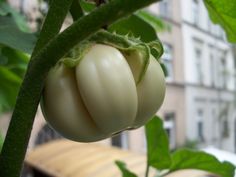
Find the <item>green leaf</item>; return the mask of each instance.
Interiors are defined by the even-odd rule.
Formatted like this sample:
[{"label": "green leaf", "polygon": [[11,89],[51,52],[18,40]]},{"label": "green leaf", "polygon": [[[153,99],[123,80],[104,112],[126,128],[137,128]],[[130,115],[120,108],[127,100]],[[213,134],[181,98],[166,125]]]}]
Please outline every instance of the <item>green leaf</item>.
[{"label": "green leaf", "polygon": [[0,83],[2,83],[0,89],[0,113],[12,110],[13,107],[16,101],[17,94],[24,75],[26,70],[27,65],[29,60],[29,56],[21,52],[8,47],[3,47],[1,48],[0,49],[0,61],[3,57],[5,61],[1,62],[0,63]]},{"label": "green leaf", "polygon": [[[0,90],[0,115],[2,112],[6,112],[11,111],[15,104],[17,95],[20,85],[13,81],[9,80],[7,80],[1,76],[0,79],[0,81],[2,84],[4,80],[4,84],[1,85]],[[1,71],[0,74],[2,74]]]},{"label": "green leaf", "polygon": [[136,15],[132,15],[130,16],[122,19],[114,23],[108,27],[108,30],[112,32],[115,32],[122,35],[131,34],[133,34],[134,37],[140,37],[140,39],[144,42],[149,42],[157,39],[157,35],[155,29],[148,23],[138,16]]},{"label": "green leaf", "polygon": [[16,23],[21,30],[25,32],[30,32],[30,28],[28,26],[24,16],[22,15],[9,5],[8,3],[4,2],[0,2],[0,15],[4,16],[10,14],[14,19]]},{"label": "green leaf", "polygon": [[80,0],[80,4],[84,12],[88,13],[89,12],[90,12],[96,8],[96,7],[95,3],[87,2],[84,0]]},{"label": "green leaf", "polygon": [[80,5],[79,1],[77,0],[73,0],[72,5],[70,7],[70,12],[72,16],[74,22],[75,21],[77,20],[84,15],[82,8]]},{"label": "green leaf", "polygon": [[10,70],[16,74],[20,77],[22,78],[24,76],[27,66],[27,65],[29,61],[29,56],[24,53],[21,52],[8,47],[4,47],[1,49],[0,47],[0,58],[4,58],[4,63],[1,63],[0,61],[0,65],[4,66],[5,67]]},{"label": "green leaf", "polygon": [[144,10],[141,10],[136,13],[137,15],[138,16],[151,25],[157,32],[169,30],[168,31],[170,30],[170,25],[169,25],[160,18],[157,16],[149,12]]},{"label": "green leaf", "polygon": [[[3,81],[8,81],[12,83],[19,84],[21,83],[21,78],[11,71],[7,69],[4,67],[0,66],[0,80]],[[4,84],[3,85],[7,83],[2,82],[0,82]]]},{"label": "green leaf", "polygon": [[166,169],[167,169],[170,167],[171,163],[171,158],[169,150],[169,146],[168,137],[166,132],[163,126],[163,122],[162,121],[159,117],[155,116],[152,120],[147,123],[145,127],[147,144],[147,150],[148,164],[153,167],[154,167],[159,170]]},{"label": "green leaf", "polygon": [[17,26],[11,16],[0,16],[0,44],[3,44],[12,48],[31,54],[36,40],[36,38],[33,34],[27,33],[25,33],[19,30]]},{"label": "green leaf", "polygon": [[235,166],[228,162],[222,162],[218,161],[216,157],[207,153],[199,151],[194,151],[186,149],[182,149],[175,152],[172,156],[172,164],[170,170],[170,171],[174,171],[184,169],[197,169],[207,171],[221,176],[222,177],[233,177],[235,172]]},{"label": "green leaf", "polygon": [[166,78],[169,74],[167,68],[164,63],[161,62],[160,64],[162,69],[165,76]]},{"label": "green leaf", "polygon": [[229,42],[236,43],[236,5],[235,1],[229,0],[220,1],[218,0],[204,0],[205,6],[207,7],[210,17],[213,22],[213,23],[221,25],[224,29],[227,35]]},{"label": "green leaf", "polygon": [[115,161],[115,163],[121,171],[122,173],[122,177],[137,177],[137,175],[132,172],[128,170],[125,163],[121,161]]}]

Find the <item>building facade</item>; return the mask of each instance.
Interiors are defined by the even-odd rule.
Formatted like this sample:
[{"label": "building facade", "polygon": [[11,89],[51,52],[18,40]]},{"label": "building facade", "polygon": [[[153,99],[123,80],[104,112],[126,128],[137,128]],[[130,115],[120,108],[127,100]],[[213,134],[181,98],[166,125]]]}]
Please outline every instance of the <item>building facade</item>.
[{"label": "building facade", "polygon": [[[157,15],[170,25],[171,30],[158,34],[165,48],[165,52],[162,58],[168,70],[169,75],[166,79],[167,83],[167,90],[164,104],[157,114],[163,118],[165,127],[170,139],[170,147],[173,148],[195,144],[196,147],[200,148],[208,146],[214,146],[218,148],[234,152],[236,149],[235,88],[235,58],[232,47],[226,40],[225,33],[219,26],[212,24],[209,18],[208,13],[202,1],[198,0],[164,0],[151,6],[148,10],[152,13]],[[144,129],[141,129],[121,136],[122,141],[128,141],[125,146],[137,151],[145,151]]]},{"label": "building facade", "polygon": [[224,31],[218,26],[212,24],[210,20],[206,9],[202,1],[198,0],[182,1],[181,5],[182,19],[183,53],[185,75],[186,101],[186,131],[186,139],[198,141],[202,146],[213,145],[220,148],[231,151],[235,151],[235,108],[234,104],[235,96],[235,73],[234,58],[232,48],[226,41]]},{"label": "building facade", "polygon": [[[182,28],[181,25],[182,21],[181,14],[181,6],[179,0],[171,1],[167,1],[165,0],[158,3],[152,5],[147,9],[153,14],[161,17],[170,28],[164,32],[158,33],[158,35],[163,44],[165,52],[162,57],[162,61],[164,62],[166,67],[168,71],[168,75],[166,79],[167,87],[165,99],[163,104],[161,108],[157,113],[164,121],[164,125],[167,132],[169,136],[170,144],[170,148],[172,149],[185,145],[186,137],[186,124],[185,83],[184,63],[183,56]],[[120,137],[112,138],[115,139],[120,138],[120,142],[119,146],[133,150],[133,151],[144,152],[146,151],[146,146],[144,128],[140,128],[140,129],[123,133]]]}]

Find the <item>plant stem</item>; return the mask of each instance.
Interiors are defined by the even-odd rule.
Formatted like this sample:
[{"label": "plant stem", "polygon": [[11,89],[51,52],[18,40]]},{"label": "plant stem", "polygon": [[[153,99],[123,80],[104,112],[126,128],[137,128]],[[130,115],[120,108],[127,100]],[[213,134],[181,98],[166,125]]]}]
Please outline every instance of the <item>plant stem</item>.
[{"label": "plant stem", "polygon": [[102,4],[106,3],[106,1],[104,0],[95,0],[96,4],[97,7],[101,5]]},{"label": "plant stem", "polygon": [[[0,177],[8,177],[19,176],[20,171],[22,167],[22,163],[24,158],[28,143],[29,138],[33,123],[35,114],[37,110],[39,99],[35,100],[29,99],[30,95],[26,86],[22,85],[12,117],[2,151],[2,155],[0,157]],[[32,58],[54,37],[58,34],[61,28],[63,22],[67,14],[73,0],[52,0],[50,4],[50,8],[46,17],[40,33],[39,38],[35,46],[31,59],[30,63],[33,63]],[[26,74],[23,84],[27,82],[27,78],[29,78],[29,74]],[[35,91],[40,89],[39,88],[35,88]],[[34,88],[34,85],[31,85],[32,89]]]},{"label": "plant stem", "polygon": [[70,9],[70,12],[74,21],[78,20],[78,19],[84,15],[83,12],[83,11],[79,3],[79,0],[73,0],[73,2]]},{"label": "plant stem", "polygon": [[150,169],[148,162],[147,162],[146,166],[145,177],[148,177],[149,175],[149,167]]},{"label": "plant stem", "polygon": [[101,6],[88,15],[83,17],[78,20],[66,30],[49,41],[46,46],[36,53],[29,64],[24,80],[21,87],[12,117],[6,138],[3,147],[0,158],[0,177],[19,177],[22,162],[24,158],[34,119],[40,99],[44,81],[49,69],[55,65],[57,61],[67,53],[73,47],[79,42],[80,42],[98,30],[103,26],[111,23],[133,12],[158,0],[113,0],[108,3]]},{"label": "plant stem", "polygon": [[70,7],[73,0],[59,0],[61,1],[55,0],[51,0],[50,4],[50,8],[45,19],[44,23],[37,42],[34,48],[31,58],[35,56],[39,50],[41,50],[52,38],[56,36],[59,32]]}]

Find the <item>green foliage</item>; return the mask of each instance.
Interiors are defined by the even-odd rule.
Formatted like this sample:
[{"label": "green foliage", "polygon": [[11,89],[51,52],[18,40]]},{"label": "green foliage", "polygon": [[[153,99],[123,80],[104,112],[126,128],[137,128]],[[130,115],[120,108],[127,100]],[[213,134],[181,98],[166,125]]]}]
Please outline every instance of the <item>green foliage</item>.
[{"label": "green foliage", "polygon": [[184,148],[195,149],[197,149],[200,142],[198,141],[200,140],[186,140],[183,146],[180,147]]},{"label": "green foliage", "polygon": [[85,13],[88,13],[95,9],[96,7],[95,3],[87,2],[84,0],[80,0],[80,4],[82,8]]},{"label": "green foliage", "polygon": [[20,30],[11,16],[0,16],[0,44],[5,45],[14,49],[27,53],[31,54],[36,40],[36,38],[33,34],[25,33]]},{"label": "green foliage", "polygon": [[16,99],[19,88],[26,69],[29,58],[27,55],[19,51],[15,50],[11,48],[2,46],[1,48],[0,46],[0,83],[2,83],[0,89],[0,113],[5,112],[12,110],[12,109],[15,104]]},{"label": "green foliage", "polygon": [[166,78],[169,74],[167,68],[163,62],[162,60],[160,63],[160,64]]},{"label": "green foliage", "polygon": [[129,34],[133,34],[135,38],[136,37],[140,37],[140,39],[144,42],[149,42],[157,39],[156,31],[155,31],[151,25],[138,16],[136,15],[131,15],[130,17],[124,18],[109,26],[108,30],[113,32],[114,31],[119,34],[124,35]]},{"label": "green foliage", "polygon": [[192,151],[187,149],[183,149],[175,152],[172,156],[172,160],[173,162],[170,168],[171,173],[173,171],[184,169],[197,169],[207,171],[221,176],[222,177],[233,177],[235,172],[235,166],[228,162],[221,162],[219,161],[213,156],[204,152],[198,151]]},{"label": "green foliage", "polygon": [[[162,120],[158,117],[156,115],[152,120],[147,123],[145,127],[146,131],[147,147],[147,165],[156,168],[158,171],[158,176],[162,177],[172,172],[184,169],[196,169],[205,171],[219,175],[222,177],[233,177],[235,172],[236,167],[228,162],[221,162],[214,157],[214,156],[201,151],[196,151],[185,149],[178,150],[171,155],[169,150],[168,139],[167,135],[164,129]],[[123,173],[123,177],[129,177],[127,173]],[[124,169],[127,171],[126,167],[124,165]],[[148,176],[148,172],[146,172],[146,177]]]},{"label": "green foliage", "polygon": [[30,54],[32,51],[35,44],[36,38],[34,34],[26,33],[29,29],[25,20],[23,16],[18,13],[17,11],[10,7],[7,3],[2,1],[0,4],[0,82],[2,83],[0,89],[0,113],[12,110],[15,104],[18,91],[20,87],[22,80],[23,76],[24,76],[29,59],[29,57],[26,53]]},{"label": "green foliage", "polygon": [[224,29],[227,35],[228,40],[233,43],[236,43],[236,5],[235,1],[231,0],[204,0],[204,2],[208,10],[211,20],[216,24],[217,24],[221,25]]},{"label": "green foliage", "polygon": [[122,173],[122,177],[137,177],[137,175],[132,172],[128,170],[125,163],[120,161],[117,161],[115,162],[118,167],[121,171]]},{"label": "green foliage", "polygon": [[147,149],[148,165],[154,167],[159,170],[166,169],[168,169],[171,163],[171,159],[169,149],[169,143],[167,134],[165,130],[164,129],[162,120],[159,117],[155,116],[152,120],[147,123],[145,127],[147,144]]},{"label": "green foliage", "polygon": [[20,29],[22,31],[26,32],[30,32],[30,28],[28,26],[24,17],[25,16],[23,16],[14,9],[7,3],[3,1],[1,2],[0,3],[0,16],[6,16],[8,15],[12,16],[15,22]]},{"label": "green foliage", "polygon": [[[134,37],[139,38],[144,42],[149,43],[147,42],[155,41],[159,40],[155,29],[153,27],[148,20],[149,19],[144,19],[138,15],[134,14],[126,18],[121,19],[118,21],[107,27],[110,32],[115,32],[122,35],[126,35],[128,34]],[[154,50],[151,50],[152,55],[157,58],[160,58],[160,52],[162,56],[163,51],[158,52]],[[161,64],[163,70],[165,74],[166,72],[164,65]],[[160,24],[156,24],[157,27]],[[159,47],[162,48],[162,47],[163,46]]]},{"label": "green foliage", "polygon": [[141,10],[136,13],[140,18],[141,18],[152,26],[157,32],[168,31],[170,30],[170,25],[169,25],[165,22],[159,17],[145,10]]}]

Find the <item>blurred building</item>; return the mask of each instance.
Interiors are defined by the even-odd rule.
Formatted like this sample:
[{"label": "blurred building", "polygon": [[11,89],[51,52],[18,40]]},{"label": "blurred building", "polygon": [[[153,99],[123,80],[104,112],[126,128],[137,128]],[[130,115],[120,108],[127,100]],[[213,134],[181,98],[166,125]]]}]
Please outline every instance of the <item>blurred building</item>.
[{"label": "blurred building", "polygon": [[183,52],[186,92],[186,112],[187,138],[190,140],[198,140],[201,144],[206,145],[212,144],[223,149],[231,151],[235,151],[236,124],[234,106],[235,92],[235,71],[234,58],[232,48],[226,41],[224,32],[220,27],[212,24],[209,18],[205,7],[202,0],[190,0],[188,1],[182,1],[182,23],[183,45]]},{"label": "blurred building", "polygon": [[[200,146],[211,145],[230,151],[235,151],[235,131],[236,129],[234,105],[235,95],[235,67],[232,46],[226,42],[224,31],[219,26],[213,25],[209,18],[208,13],[202,1],[198,0],[190,0],[186,1],[176,0],[165,0],[153,6],[149,9],[153,12],[164,18],[166,22],[171,23],[171,31],[160,35],[166,49],[163,58],[169,71],[167,94],[165,103],[160,111],[166,123],[170,123],[170,116],[172,119],[173,129],[175,137],[170,137],[170,140],[175,139],[175,146],[184,145],[183,140],[188,144],[188,142],[198,142]],[[179,114],[181,108],[183,113]]]},{"label": "blurred building", "polygon": [[[166,98],[161,109],[157,114],[163,117],[164,121],[164,125],[170,138],[170,146],[172,149],[190,144],[197,143],[200,147],[210,145],[214,145],[225,150],[236,151],[236,124],[234,107],[235,91],[235,67],[232,47],[226,42],[223,30],[219,27],[212,24],[202,1],[198,0],[165,0],[153,5],[148,8],[150,12],[164,19],[166,23],[170,25],[170,30],[158,34],[164,45],[165,52],[162,58],[168,70]],[[123,133],[120,135],[105,141],[105,143],[140,152],[145,152],[146,148],[144,129],[140,129]],[[42,11],[47,9],[43,3],[39,7],[36,0],[9,0],[12,4],[26,14],[33,30],[37,28],[35,22],[40,15],[37,11]],[[48,134],[48,128],[45,128],[42,123],[36,123],[34,129],[36,133],[32,141],[41,143]]]},{"label": "blurred building", "polygon": [[[190,146],[203,147],[210,145],[233,152],[236,150],[236,123],[235,100],[235,58],[232,47],[226,40],[225,33],[219,26],[212,24],[209,18],[208,13],[202,1],[198,0],[190,0],[186,1],[176,0],[164,0],[149,7],[149,11],[164,19],[165,22],[171,26],[171,30],[158,34],[164,45],[165,52],[162,58],[168,70],[166,98],[162,107],[157,114],[161,116],[164,120],[164,124],[170,139],[170,145],[171,149],[182,146]],[[141,129],[121,135],[121,146],[141,151],[145,149],[144,131]]]},{"label": "blurred building", "polygon": [[[42,18],[42,15],[43,11],[47,9],[47,5],[46,7],[44,2],[43,4],[43,0],[7,0],[11,5],[13,8],[18,9],[19,12],[25,15],[27,21],[30,27],[33,31],[36,31],[38,27],[38,20]],[[40,2],[42,3],[39,3]]]}]

